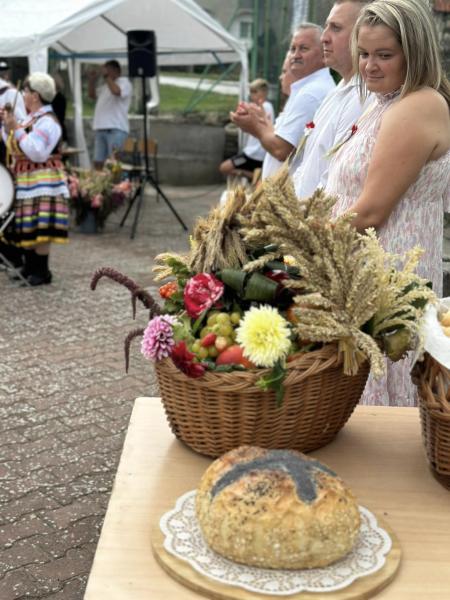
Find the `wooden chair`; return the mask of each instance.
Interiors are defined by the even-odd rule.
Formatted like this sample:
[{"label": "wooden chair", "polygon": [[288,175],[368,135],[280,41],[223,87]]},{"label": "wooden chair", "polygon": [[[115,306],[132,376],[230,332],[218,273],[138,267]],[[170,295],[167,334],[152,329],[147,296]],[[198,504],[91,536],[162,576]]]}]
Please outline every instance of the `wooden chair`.
[{"label": "wooden chair", "polygon": [[137,140],[132,137],[128,137],[125,141],[123,148],[118,154],[118,158],[120,162],[129,165],[138,165],[137,144]]}]

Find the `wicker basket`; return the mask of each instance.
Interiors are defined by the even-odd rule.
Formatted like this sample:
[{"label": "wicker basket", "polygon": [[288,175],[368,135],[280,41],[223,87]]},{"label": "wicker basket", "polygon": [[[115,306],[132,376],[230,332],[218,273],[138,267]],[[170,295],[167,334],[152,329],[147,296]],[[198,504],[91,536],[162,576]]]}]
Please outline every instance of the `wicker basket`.
[{"label": "wicker basket", "polygon": [[288,364],[285,382],[285,393],[282,406],[278,408],[274,392],[263,392],[256,384],[263,371],[236,371],[229,373],[206,373],[203,377],[195,379],[189,378],[177,369],[169,358],[156,363],[156,370],[162,401],[171,428],[175,436],[199,453],[215,457],[240,445],[247,444],[270,448],[287,448],[307,452],[324,446],[333,439],[349,418],[360,398],[368,376],[369,365],[364,363],[356,376],[344,376],[335,345],[328,345],[319,350],[307,353]]},{"label": "wicker basket", "polygon": [[418,388],[422,435],[430,467],[433,474],[441,484],[450,490],[450,371],[444,367],[426,353],[423,362],[417,364],[414,369],[414,380]]}]

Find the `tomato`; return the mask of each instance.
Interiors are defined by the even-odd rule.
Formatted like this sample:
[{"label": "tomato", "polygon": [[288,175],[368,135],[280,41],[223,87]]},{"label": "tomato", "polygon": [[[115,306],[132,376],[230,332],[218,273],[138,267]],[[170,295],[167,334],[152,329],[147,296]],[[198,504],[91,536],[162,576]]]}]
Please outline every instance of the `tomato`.
[{"label": "tomato", "polygon": [[256,367],[253,363],[243,356],[243,348],[238,345],[231,345],[224,350],[220,353],[216,360],[216,365],[235,364],[239,364],[249,369]]}]

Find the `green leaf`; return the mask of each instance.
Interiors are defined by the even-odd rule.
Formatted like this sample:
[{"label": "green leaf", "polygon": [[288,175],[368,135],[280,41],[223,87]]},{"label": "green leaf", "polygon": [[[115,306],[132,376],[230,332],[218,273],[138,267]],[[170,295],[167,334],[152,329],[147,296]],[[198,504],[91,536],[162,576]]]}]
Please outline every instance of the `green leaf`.
[{"label": "green leaf", "polygon": [[281,406],[284,395],[284,386],[283,384],[286,373],[285,363],[280,360],[278,360],[273,367],[270,373],[262,377],[256,382],[259,387],[265,391],[267,391],[270,389],[275,391],[277,402],[277,406]]},{"label": "green leaf", "polygon": [[179,304],[174,302],[170,299],[166,299],[163,305],[163,312],[166,313],[173,314],[178,313],[180,309],[180,305]]},{"label": "green leaf", "polygon": [[276,244],[268,244],[268,245],[254,249],[252,252],[253,257],[258,258],[264,255],[265,254],[272,253],[278,250],[278,245]]},{"label": "green leaf", "polygon": [[194,341],[194,336],[192,331],[190,318],[187,316],[179,317],[177,323],[173,327],[174,340],[177,341],[183,340],[188,343]]},{"label": "green leaf", "polygon": [[190,277],[191,273],[188,268],[186,264],[179,260],[174,257],[169,257],[166,262],[167,266],[171,268],[174,275],[179,276],[183,276]]},{"label": "green leaf", "polygon": [[251,274],[245,287],[244,296],[244,300],[263,302],[271,302],[274,300],[278,286],[278,283],[259,273],[256,272]]},{"label": "green leaf", "polygon": [[215,371],[218,372],[225,372],[227,373],[233,371],[245,371],[246,369],[243,365],[237,364],[226,364],[222,365],[218,365],[215,367]]},{"label": "green leaf", "polygon": [[170,297],[171,300],[176,303],[182,303],[182,306],[184,306],[184,296],[182,292],[180,291],[175,291],[177,292],[172,293]]},{"label": "green leaf", "polygon": [[196,331],[197,332],[201,325],[209,309],[205,309],[199,316],[195,321],[193,325],[192,326],[192,331],[195,336]]},{"label": "green leaf", "polygon": [[285,391],[284,386],[282,382],[280,382],[275,389],[276,398],[278,407],[281,407],[283,400]]},{"label": "green leaf", "polygon": [[245,281],[248,275],[245,271],[241,270],[231,269],[224,269],[215,275],[227,286],[234,290],[238,295],[242,296],[243,294]]}]

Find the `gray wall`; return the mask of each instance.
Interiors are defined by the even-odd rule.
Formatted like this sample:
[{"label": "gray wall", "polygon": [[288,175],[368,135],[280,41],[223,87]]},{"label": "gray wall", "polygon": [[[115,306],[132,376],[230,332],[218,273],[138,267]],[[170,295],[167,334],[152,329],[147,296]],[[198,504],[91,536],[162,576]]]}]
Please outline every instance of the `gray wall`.
[{"label": "gray wall", "polygon": [[[171,115],[166,117],[150,117],[148,135],[158,141],[158,164],[159,176],[161,183],[169,183],[173,185],[196,185],[218,183],[224,180],[218,170],[219,164],[223,161],[226,133],[222,123],[208,123],[206,117],[189,119]],[[142,118],[130,116],[130,137],[143,140]],[[90,157],[93,158],[93,142],[92,119],[84,118],[84,130]],[[67,119],[69,140],[73,140],[73,124],[72,119]]]}]

